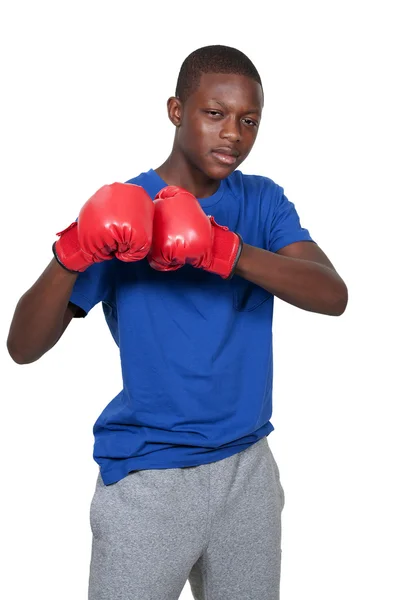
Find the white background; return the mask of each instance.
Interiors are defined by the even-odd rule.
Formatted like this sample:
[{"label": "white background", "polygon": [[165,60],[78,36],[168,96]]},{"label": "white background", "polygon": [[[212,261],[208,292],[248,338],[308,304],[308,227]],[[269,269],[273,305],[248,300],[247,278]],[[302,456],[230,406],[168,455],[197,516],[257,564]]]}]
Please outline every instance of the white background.
[{"label": "white background", "polygon": [[[275,367],[273,432],[268,439],[279,466],[286,497],[283,519],[281,600],[397,599],[397,454],[396,313],[397,94],[396,29],[391,3],[379,1],[197,3],[111,2],[5,2],[0,13],[1,73],[1,206],[2,217],[1,368],[1,597],[13,600],[35,596],[45,600],[86,600],[91,546],[89,510],[98,469],[92,458],[94,420],[122,387],[118,354],[98,305],[86,319],[73,322],[58,345],[38,362],[25,366],[14,365],[4,345],[15,304],[52,259],[51,246],[57,232],[74,220],[82,204],[101,184],[128,179],[162,163],[170,152],[174,130],[166,115],[166,101],[174,92],[179,68],[186,55],[200,46],[217,43],[238,47],[254,61],[264,82],[265,109],[256,145],[241,170],[269,177],[284,187],[286,195],[295,204],[302,222],[331,260],[349,287],[349,306],[340,318],[308,313],[276,299],[274,333]],[[180,598],[191,599],[188,583]]]}]

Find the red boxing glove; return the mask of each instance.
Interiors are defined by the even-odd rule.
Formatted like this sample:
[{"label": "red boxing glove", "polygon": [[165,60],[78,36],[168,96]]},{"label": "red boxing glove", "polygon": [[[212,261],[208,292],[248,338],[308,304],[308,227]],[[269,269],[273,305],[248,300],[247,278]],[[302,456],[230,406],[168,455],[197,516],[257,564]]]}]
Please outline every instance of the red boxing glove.
[{"label": "red boxing glove", "polygon": [[152,246],[147,258],[151,267],[160,271],[168,271],[180,268],[186,264],[217,274],[226,279],[232,276],[241,253],[243,243],[241,237],[227,228],[217,224],[213,217],[209,217],[205,214],[196,198],[185,189],[175,186],[167,186],[160,191],[155,198],[154,203],[155,211],[153,225],[153,239]]},{"label": "red boxing glove", "polygon": [[131,262],[143,259],[147,254],[151,246],[154,206],[150,197],[142,187],[132,184],[115,183],[101,187],[84,205],[79,214],[78,221],[71,224],[68,228],[57,234],[61,238],[53,244],[53,250],[56,260],[66,269],[73,272],[82,272],[94,263],[112,259],[115,256],[122,261]]}]

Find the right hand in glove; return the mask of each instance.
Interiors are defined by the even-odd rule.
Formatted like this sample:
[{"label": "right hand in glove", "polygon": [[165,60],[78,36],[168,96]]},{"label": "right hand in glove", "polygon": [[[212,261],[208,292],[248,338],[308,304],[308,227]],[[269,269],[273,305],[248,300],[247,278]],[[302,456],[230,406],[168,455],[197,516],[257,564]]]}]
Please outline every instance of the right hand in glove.
[{"label": "right hand in glove", "polygon": [[83,272],[93,263],[114,258],[127,262],[137,261],[145,258],[151,246],[152,238],[154,207],[152,200],[143,188],[134,184],[114,183],[102,187],[85,203],[80,211],[77,222],[73,222],[69,227],[57,234],[60,238],[53,244],[53,251],[56,259],[64,268],[72,272]]}]

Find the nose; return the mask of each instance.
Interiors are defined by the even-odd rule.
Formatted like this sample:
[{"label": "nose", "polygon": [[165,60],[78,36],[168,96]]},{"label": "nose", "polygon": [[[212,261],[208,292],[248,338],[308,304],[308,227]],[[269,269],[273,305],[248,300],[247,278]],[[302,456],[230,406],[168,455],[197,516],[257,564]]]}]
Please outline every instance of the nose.
[{"label": "nose", "polygon": [[240,121],[231,116],[230,118],[224,120],[222,129],[219,136],[223,139],[227,139],[231,142],[235,143],[240,141],[241,137],[240,125]]}]

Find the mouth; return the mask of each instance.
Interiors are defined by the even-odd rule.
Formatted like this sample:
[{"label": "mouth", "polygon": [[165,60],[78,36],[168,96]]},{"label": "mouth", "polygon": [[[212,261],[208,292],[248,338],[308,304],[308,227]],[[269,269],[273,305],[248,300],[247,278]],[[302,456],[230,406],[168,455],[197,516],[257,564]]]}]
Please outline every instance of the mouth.
[{"label": "mouth", "polygon": [[220,163],[226,165],[231,165],[237,162],[239,155],[238,151],[231,148],[225,147],[221,147],[215,149],[210,152],[216,160]]}]

